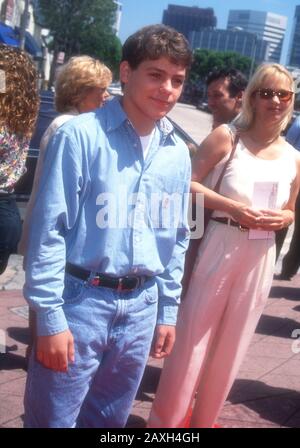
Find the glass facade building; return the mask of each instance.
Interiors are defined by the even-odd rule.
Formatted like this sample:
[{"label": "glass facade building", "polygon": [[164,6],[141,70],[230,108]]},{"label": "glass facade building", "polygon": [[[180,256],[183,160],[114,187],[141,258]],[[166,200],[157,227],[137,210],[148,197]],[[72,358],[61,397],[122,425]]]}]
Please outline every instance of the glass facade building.
[{"label": "glass facade building", "polygon": [[216,27],[217,21],[216,17],[212,8],[208,8],[188,7],[170,4],[166,10],[164,10],[163,15],[162,23],[166,25],[170,26],[174,28],[186,36],[187,39],[189,39],[189,35],[191,31],[199,31],[205,28],[214,29],[212,28]]},{"label": "glass facade building", "polygon": [[218,29],[214,30],[205,30],[197,32],[193,31],[190,33],[189,40],[193,49],[199,48],[200,49],[206,49],[218,51],[233,51],[253,59],[258,63],[265,61],[268,53],[268,43],[262,39],[258,39],[253,33],[239,30],[225,30]]},{"label": "glass facade building", "polygon": [[268,42],[268,50],[267,61],[272,62],[280,62],[281,55],[284,36],[286,32],[287,22],[287,17],[268,12],[247,10],[230,10],[227,25],[227,29],[236,29],[237,27],[256,35],[257,39],[262,39]]},{"label": "glass facade building", "polygon": [[295,7],[295,11],[293,24],[292,29],[291,37],[288,54],[288,64],[291,66],[296,67],[300,67],[300,5]]}]

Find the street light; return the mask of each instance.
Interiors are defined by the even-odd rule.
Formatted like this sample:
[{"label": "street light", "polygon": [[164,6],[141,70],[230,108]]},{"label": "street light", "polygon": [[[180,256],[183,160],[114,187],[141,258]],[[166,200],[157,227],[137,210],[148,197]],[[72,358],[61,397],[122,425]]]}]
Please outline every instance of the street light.
[{"label": "street light", "polygon": [[255,60],[257,45],[258,39],[257,34],[254,34],[253,36],[252,49],[251,54],[252,52],[251,59],[251,63],[249,75],[249,80],[252,77],[254,69]]},{"label": "street light", "polygon": [[[251,78],[254,71],[254,67],[256,59],[256,52],[257,48],[258,38],[257,34],[253,33],[250,33],[254,35],[253,36],[251,51],[251,62],[249,74],[249,79]],[[236,31],[246,31],[243,27],[237,26],[233,27],[232,26],[231,30]]]}]

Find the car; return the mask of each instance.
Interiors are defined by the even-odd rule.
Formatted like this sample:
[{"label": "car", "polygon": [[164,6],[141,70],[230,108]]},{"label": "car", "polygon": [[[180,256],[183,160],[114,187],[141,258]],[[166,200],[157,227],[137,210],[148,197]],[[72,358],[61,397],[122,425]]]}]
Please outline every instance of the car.
[{"label": "car", "polygon": [[[17,202],[22,218],[24,217],[26,206],[30,196],[33,185],[34,175],[38,158],[40,142],[45,131],[52,121],[58,114],[55,109],[54,102],[54,93],[50,91],[44,91],[40,93],[40,107],[35,131],[30,142],[28,154],[26,161],[26,172],[19,180],[15,187],[15,191]],[[198,146],[196,142],[176,123],[169,117],[168,118],[173,125],[175,129],[176,134],[185,141],[192,153],[195,151]]]},{"label": "car", "polygon": [[120,95],[122,92],[121,83],[119,82],[113,82],[115,83],[111,83],[107,90],[110,94],[111,95]]},{"label": "car", "polygon": [[210,108],[209,110],[208,103],[205,101],[201,101],[203,100],[199,101],[197,105],[197,109],[207,112],[211,113],[210,112]]}]

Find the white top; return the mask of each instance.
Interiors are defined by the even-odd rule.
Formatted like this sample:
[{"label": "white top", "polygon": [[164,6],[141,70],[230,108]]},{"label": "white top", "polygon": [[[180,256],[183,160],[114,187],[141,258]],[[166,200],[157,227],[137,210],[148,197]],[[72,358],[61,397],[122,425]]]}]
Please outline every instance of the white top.
[{"label": "white top", "polygon": [[143,152],[144,159],[145,161],[154,136],[155,134],[156,128],[154,128],[150,134],[145,136],[140,136],[140,139]]},{"label": "white top", "polygon": [[40,159],[41,153],[44,153],[45,150],[51,137],[54,135],[58,128],[75,116],[80,114],[77,112],[79,111],[73,110],[68,113],[63,114],[58,116],[53,120],[44,133],[41,139],[40,146],[40,150],[39,157]]},{"label": "white top", "polygon": [[[278,183],[278,187],[276,204],[276,208],[282,209],[289,199],[291,186],[297,174],[297,169],[296,160],[299,159],[299,152],[287,142],[284,143],[282,155],[278,158],[273,160],[268,160],[262,159],[256,156],[248,150],[240,138],[234,156],[227,168],[222,181],[219,192],[222,195],[253,207],[252,201],[255,182],[274,182]],[[230,151],[214,168],[208,175],[203,183],[206,187],[213,189],[217,182],[224,166],[230,156]],[[213,216],[230,216],[224,212],[216,211],[213,212]],[[236,130],[226,125],[231,133]]]}]

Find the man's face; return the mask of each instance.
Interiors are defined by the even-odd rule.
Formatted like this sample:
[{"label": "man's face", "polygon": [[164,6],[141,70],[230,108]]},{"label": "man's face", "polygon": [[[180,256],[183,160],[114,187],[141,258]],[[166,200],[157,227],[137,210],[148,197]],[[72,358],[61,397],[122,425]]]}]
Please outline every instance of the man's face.
[{"label": "man's face", "polygon": [[220,78],[210,83],[207,90],[208,102],[208,106],[212,113],[213,117],[213,128],[223,123],[227,123],[234,119],[240,111],[241,105],[241,93],[234,97],[230,97],[230,94],[228,89],[229,85],[229,80],[226,78]]},{"label": "man's face", "polygon": [[131,69],[127,61],[122,62],[120,68],[120,78],[124,85],[123,107],[138,132],[144,133],[152,130],[156,121],[166,115],[173,107],[181,94],[186,73],[186,68],[180,65],[175,64],[165,57],[162,57],[156,60],[145,60],[135,69]]}]

